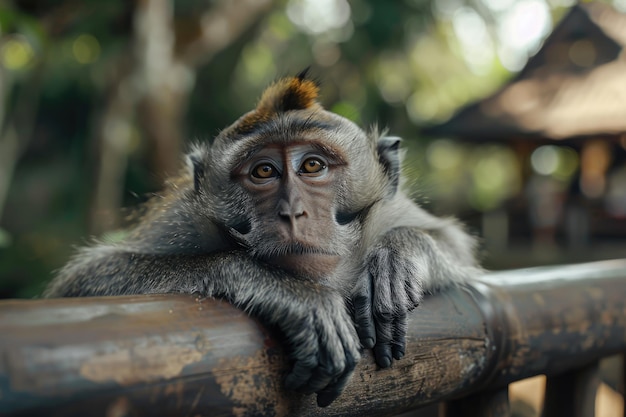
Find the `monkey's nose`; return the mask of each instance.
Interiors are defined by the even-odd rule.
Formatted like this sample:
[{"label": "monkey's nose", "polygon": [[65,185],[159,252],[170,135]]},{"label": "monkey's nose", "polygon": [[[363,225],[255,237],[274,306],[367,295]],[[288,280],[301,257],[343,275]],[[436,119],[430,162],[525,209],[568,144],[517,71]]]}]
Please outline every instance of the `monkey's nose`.
[{"label": "monkey's nose", "polygon": [[306,215],[306,213],[302,206],[301,202],[297,201],[290,203],[282,198],[279,203],[278,212],[279,216],[284,220],[292,222],[301,217]]}]

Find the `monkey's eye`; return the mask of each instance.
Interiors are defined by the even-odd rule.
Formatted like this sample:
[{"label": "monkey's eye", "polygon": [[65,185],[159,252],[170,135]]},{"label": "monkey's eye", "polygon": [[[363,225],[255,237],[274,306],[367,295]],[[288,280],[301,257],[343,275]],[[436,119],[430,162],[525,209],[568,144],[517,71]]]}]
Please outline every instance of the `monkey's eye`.
[{"label": "monkey's eye", "polygon": [[319,173],[325,169],[326,169],[326,164],[322,161],[320,159],[311,157],[305,160],[300,169],[300,172],[306,174],[314,174]]},{"label": "monkey's eye", "polygon": [[261,163],[253,168],[251,175],[256,178],[265,179],[278,176],[278,172],[274,166],[268,163]]}]

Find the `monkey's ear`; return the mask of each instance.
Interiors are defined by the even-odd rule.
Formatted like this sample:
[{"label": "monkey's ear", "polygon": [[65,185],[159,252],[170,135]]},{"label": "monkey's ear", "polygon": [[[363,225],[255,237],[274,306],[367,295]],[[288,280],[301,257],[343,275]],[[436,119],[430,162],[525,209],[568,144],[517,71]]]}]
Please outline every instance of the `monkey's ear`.
[{"label": "monkey's ear", "polygon": [[205,171],[203,155],[202,150],[197,148],[190,152],[187,156],[187,163],[193,177],[194,181],[194,190],[199,193],[201,183],[205,176]]},{"label": "monkey's ear", "polygon": [[382,165],[390,181],[390,195],[393,195],[397,191],[399,183],[401,167],[401,160],[399,146],[400,146],[401,138],[392,136],[383,136],[378,139],[377,145],[377,149],[379,157],[379,161]]}]

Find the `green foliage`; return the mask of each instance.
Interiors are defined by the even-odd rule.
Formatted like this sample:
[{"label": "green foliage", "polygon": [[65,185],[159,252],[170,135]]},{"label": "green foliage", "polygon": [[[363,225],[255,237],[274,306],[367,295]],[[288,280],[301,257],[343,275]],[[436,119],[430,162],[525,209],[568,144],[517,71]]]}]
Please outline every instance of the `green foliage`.
[{"label": "green foliage", "polygon": [[[462,104],[492,91],[509,75],[495,57],[482,74],[469,71],[449,17],[434,13],[439,0],[411,0],[392,2],[385,0],[328,0],[324,10],[306,9],[319,4],[315,1],[282,0],[256,12],[248,24],[198,66],[189,65],[178,74],[194,87],[181,104],[183,114],[179,129],[187,140],[207,140],[252,107],[265,85],[280,76],[295,73],[309,66],[322,84],[322,102],[328,108],[362,125],[376,123],[405,138],[410,147],[409,170],[421,190],[438,181],[423,174],[431,168],[425,155],[428,144],[416,141],[417,125],[444,119]],[[80,244],[90,232],[90,225],[99,214],[92,212],[102,154],[100,124],[116,91],[119,76],[135,65],[142,50],[134,49],[136,3],[122,0],[56,1],[15,1],[0,8],[0,83],[5,87],[4,109],[0,109],[0,134],[5,134],[9,125],[17,125],[21,144],[6,201],[0,200],[0,297],[36,295],[52,272],[66,261],[73,244]],[[134,113],[127,116],[132,140],[125,146],[118,192],[124,205],[135,205],[160,188],[160,175],[154,163],[154,143],[148,140],[148,124]],[[172,5],[175,58],[182,61],[185,49],[198,36],[205,12],[221,13],[223,2],[175,1]],[[122,86],[131,95],[146,86],[141,76]],[[464,194],[455,197],[453,209],[466,206],[480,197]],[[231,16],[214,38],[237,25],[241,16]],[[462,168],[439,172],[442,178],[464,176]],[[306,20],[307,14],[329,12],[325,19]],[[301,21],[294,17],[295,6],[306,8]],[[321,30],[316,26],[334,19],[337,25]],[[434,194],[444,201],[450,194]],[[239,15],[253,12],[241,10]]]}]

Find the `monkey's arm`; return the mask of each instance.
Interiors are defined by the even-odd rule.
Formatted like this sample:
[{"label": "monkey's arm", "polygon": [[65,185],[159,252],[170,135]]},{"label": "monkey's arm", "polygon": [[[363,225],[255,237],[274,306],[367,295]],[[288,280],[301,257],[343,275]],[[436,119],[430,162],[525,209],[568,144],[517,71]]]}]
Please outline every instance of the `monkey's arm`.
[{"label": "monkey's arm", "polygon": [[288,354],[295,364],[286,379],[286,387],[307,394],[316,392],[319,406],[326,406],[339,396],[349,379],[360,356],[358,339],[344,300],[338,292],[312,281],[294,279],[278,269],[263,266],[244,252],[235,251],[207,256],[155,255],[133,253],[113,247],[99,246],[85,249],[64,268],[45,292],[46,297],[73,296],[93,296],[176,292],[189,293],[197,292],[209,296],[223,297],[265,322],[279,328],[286,337]]},{"label": "monkey's arm", "polygon": [[367,231],[369,244],[364,254],[364,267],[358,280],[352,298],[356,327],[363,346],[373,348],[377,363],[382,367],[390,366],[392,358],[401,359],[405,352],[405,340],[407,324],[407,313],[418,305],[425,294],[466,281],[480,274],[481,270],[477,265],[474,254],[475,248],[474,239],[464,232],[454,220],[437,218],[424,211],[404,195],[399,194],[396,198],[375,208],[370,219],[375,228]]}]

